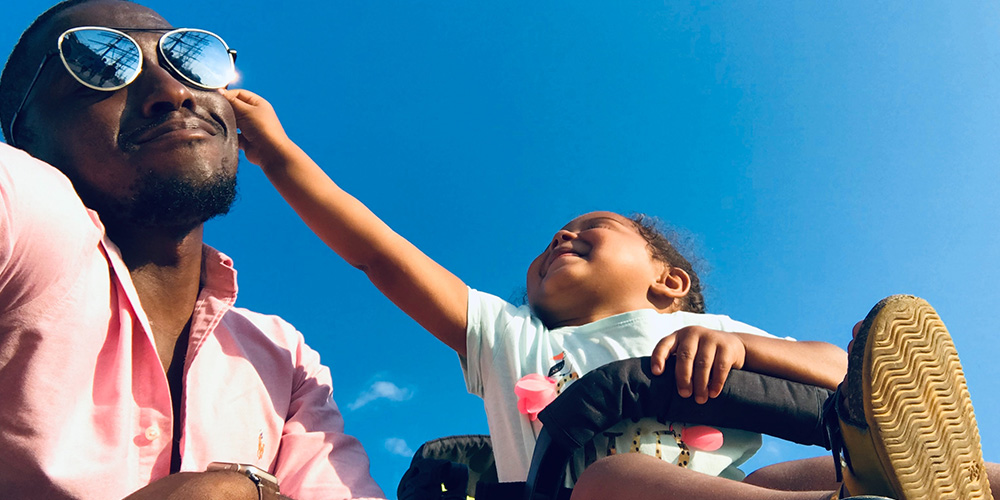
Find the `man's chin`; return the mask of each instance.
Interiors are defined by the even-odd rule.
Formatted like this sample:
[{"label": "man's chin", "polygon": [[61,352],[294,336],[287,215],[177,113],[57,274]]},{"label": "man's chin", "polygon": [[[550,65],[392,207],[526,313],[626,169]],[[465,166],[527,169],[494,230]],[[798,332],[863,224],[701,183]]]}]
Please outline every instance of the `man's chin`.
[{"label": "man's chin", "polygon": [[132,195],[123,199],[109,196],[102,192],[77,184],[77,190],[85,204],[96,211],[106,225],[169,230],[185,234],[210,219],[227,213],[235,200],[237,192],[236,175],[219,174],[196,184],[188,179],[162,176],[151,172],[133,186]]},{"label": "man's chin", "polygon": [[171,178],[147,178],[141,190],[137,192],[131,207],[132,218],[135,223],[150,227],[172,227],[186,225],[196,226],[214,217],[228,213],[236,197],[236,177],[218,175],[199,185],[194,185],[183,179]]}]

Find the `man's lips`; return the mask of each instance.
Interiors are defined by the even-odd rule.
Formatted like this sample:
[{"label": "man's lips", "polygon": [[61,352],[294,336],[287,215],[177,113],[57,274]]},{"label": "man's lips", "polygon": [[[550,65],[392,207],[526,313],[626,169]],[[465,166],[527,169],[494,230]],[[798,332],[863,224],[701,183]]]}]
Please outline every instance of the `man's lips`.
[{"label": "man's lips", "polygon": [[177,113],[169,113],[149,124],[140,127],[122,136],[120,143],[127,148],[138,146],[162,138],[175,136],[186,137],[195,137],[199,135],[215,136],[223,132],[222,126],[211,120],[205,119],[193,114],[182,115]]}]

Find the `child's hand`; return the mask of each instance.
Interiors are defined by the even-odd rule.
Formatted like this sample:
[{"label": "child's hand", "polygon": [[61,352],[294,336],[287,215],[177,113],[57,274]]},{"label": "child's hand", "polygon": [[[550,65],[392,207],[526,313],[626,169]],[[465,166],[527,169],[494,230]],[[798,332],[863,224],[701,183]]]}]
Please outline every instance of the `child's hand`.
[{"label": "child's hand", "polygon": [[245,89],[238,89],[234,90],[224,89],[223,93],[232,106],[240,130],[239,137],[239,144],[249,161],[264,168],[280,163],[286,157],[290,149],[295,147],[285,132],[271,105],[263,98]]},{"label": "child's hand", "polygon": [[676,382],[679,395],[686,398],[693,394],[697,403],[702,404],[720,394],[731,369],[742,369],[746,356],[746,348],[738,334],[713,330],[699,326],[687,326],[665,337],[658,342],[651,355],[651,367],[654,375],[662,375],[667,358],[672,355],[676,356]]}]

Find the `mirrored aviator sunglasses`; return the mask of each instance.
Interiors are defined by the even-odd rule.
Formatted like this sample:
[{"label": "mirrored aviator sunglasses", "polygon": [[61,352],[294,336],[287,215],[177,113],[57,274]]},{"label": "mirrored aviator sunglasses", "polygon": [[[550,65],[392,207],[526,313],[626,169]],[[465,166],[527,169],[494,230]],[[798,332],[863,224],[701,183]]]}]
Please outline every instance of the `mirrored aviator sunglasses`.
[{"label": "mirrored aviator sunglasses", "polygon": [[222,89],[236,79],[235,65],[236,51],[232,49],[217,35],[208,31],[188,28],[172,29],[124,28],[117,29],[93,26],[70,28],[59,36],[57,49],[49,52],[41,61],[20,102],[11,117],[6,134],[11,145],[15,145],[15,125],[20,114],[25,107],[44,68],[54,55],[58,54],[68,72],[82,85],[98,91],[113,91],[123,88],[133,82],[142,71],[142,52],[137,42],[123,31],[140,32],[166,32],[158,39],[158,49],[161,60],[186,83],[194,87],[206,90]]},{"label": "mirrored aviator sunglasses", "polygon": [[[78,82],[89,88],[101,91],[114,91],[130,85],[142,71],[142,52],[136,41],[126,33],[113,28],[86,26],[69,29],[59,37],[58,52],[65,67]],[[204,30],[182,28],[168,31],[161,36],[158,42],[158,48],[162,61],[188,84],[201,89],[210,90],[223,88],[235,79],[235,53],[218,35]],[[134,32],[163,31],[155,29],[127,29]]]}]

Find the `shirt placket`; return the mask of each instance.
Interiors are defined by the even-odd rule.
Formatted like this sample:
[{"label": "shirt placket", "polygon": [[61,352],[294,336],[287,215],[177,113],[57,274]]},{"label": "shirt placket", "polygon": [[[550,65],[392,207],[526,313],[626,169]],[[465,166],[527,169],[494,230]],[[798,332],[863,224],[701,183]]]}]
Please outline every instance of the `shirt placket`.
[{"label": "shirt placket", "polygon": [[117,294],[121,333],[124,338],[131,338],[131,393],[133,404],[132,444],[135,448],[138,468],[136,478],[144,484],[169,475],[170,469],[173,417],[169,386],[156,349],[149,321],[141,307],[137,293],[131,281],[129,272],[125,266],[116,247],[105,239],[100,246],[110,262]]}]

